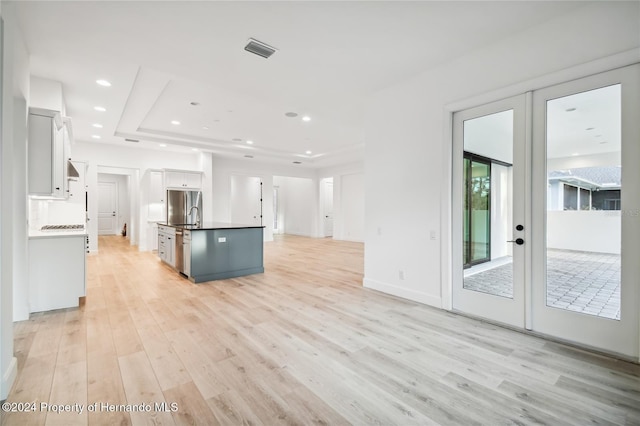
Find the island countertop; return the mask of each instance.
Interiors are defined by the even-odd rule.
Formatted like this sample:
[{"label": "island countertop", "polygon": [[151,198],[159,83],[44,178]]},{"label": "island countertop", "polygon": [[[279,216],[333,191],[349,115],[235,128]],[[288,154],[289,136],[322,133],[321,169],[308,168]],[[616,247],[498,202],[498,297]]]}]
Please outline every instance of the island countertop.
[{"label": "island countertop", "polygon": [[257,228],[265,228],[265,226],[261,225],[239,224],[235,223],[217,222],[205,222],[201,224],[197,227],[195,225],[185,224],[170,224],[159,222],[159,225],[172,227],[178,229],[189,230],[193,231],[208,230],[238,229]]}]

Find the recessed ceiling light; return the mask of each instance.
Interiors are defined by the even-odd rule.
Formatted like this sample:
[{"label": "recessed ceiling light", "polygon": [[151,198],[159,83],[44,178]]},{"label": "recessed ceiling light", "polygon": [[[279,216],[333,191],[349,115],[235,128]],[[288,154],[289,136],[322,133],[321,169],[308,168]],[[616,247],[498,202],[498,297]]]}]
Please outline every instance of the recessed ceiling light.
[{"label": "recessed ceiling light", "polygon": [[97,135],[92,135],[92,138],[97,139],[101,139],[101,136]]},{"label": "recessed ceiling light", "polygon": [[573,153],[570,155],[574,156],[578,156],[580,154],[578,153]]},{"label": "recessed ceiling light", "polygon": [[594,130],[594,127],[590,127],[585,129],[588,131]]},{"label": "recessed ceiling light", "polygon": [[312,119],[308,116],[303,116],[302,119],[303,121],[308,122]]},{"label": "recessed ceiling light", "polygon": [[293,161],[293,164],[302,164],[302,162],[300,161]]},{"label": "recessed ceiling light", "polygon": [[106,110],[107,109],[101,106],[96,106],[95,105],[94,110],[101,112],[105,112]]},{"label": "recessed ceiling light", "polygon": [[193,101],[189,103],[191,104],[189,105],[194,106],[199,106],[200,104],[199,102]]},{"label": "recessed ceiling light", "polygon": [[308,150],[306,152],[307,155],[311,155],[312,153],[312,151]]},{"label": "recessed ceiling light", "polygon": [[298,114],[294,112],[286,112],[285,115],[287,117],[293,118],[298,116]]},{"label": "recessed ceiling light", "polygon": [[569,112],[577,111],[576,110],[576,108],[568,108],[564,111]]},{"label": "recessed ceiling light", "polygon": [[103,128],[103,125],[98,123],[94,123],[92,126],[96,128]]},{"label": "recessed ceiling light", "polygon": [[205,126],[203,126],[202,129],[205,130],[209,130],[209,127]]},{"label": "recessed ceiling light", "polygon": [[96,80],[96,82],[98,85],[106,87],[110,87],[111,85],[112,84],[108,81],[103,79],[100,79]]},{"label": "recessed ceiling light", "polygon": [[171,123],[173,125],[179,125],[181,124],[180,121],[176,120],[172,120]]},{"label": "recessed ceiling light", "polygon": [[158,145],[161,147],[167,147],[167,144],[164,144],[162,143]]},{"label": "recessed ceiling light", "polygon": [[192,148],[192,151],[199,151],[199,149],[197,148]]},{"label": "recessed ceiling light", "polygon": [[250,145],[252,145],[254,142],[250,140],[247,140],[246,143]]}]

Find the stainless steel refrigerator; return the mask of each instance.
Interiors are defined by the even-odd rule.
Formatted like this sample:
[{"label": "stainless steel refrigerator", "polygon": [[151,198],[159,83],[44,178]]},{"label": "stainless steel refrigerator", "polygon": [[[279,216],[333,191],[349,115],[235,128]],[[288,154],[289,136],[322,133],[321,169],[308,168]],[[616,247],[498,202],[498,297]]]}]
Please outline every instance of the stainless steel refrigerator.
[{"label": "stainless steel refrigerator", "polygon": [[201,191],[167,190],[167,223],[173,225],[178,225],[202,223],[202,196]]}]

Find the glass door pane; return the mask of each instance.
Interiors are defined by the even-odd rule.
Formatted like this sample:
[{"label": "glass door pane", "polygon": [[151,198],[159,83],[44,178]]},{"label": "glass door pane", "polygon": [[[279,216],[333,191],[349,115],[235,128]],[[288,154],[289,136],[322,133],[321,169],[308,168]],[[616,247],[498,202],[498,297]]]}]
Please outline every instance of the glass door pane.
[{"label": "glass door pane", "polygon": [[[557,202],[547,204],[546,227],[546,306],[617,320],[620,320],[621,248],[621,231],[620,200],[622,188],[621,145],[621,85],[617,84],[546,101],[547,175],[548,198]],[[590,200],[595,193],[595,204]]]},{"label": "glass door pane", "polygon": [[513,133],[513,110],[508,110],[464,121],[464,177],[465,181],[464,200],[464,239],[465,252],[463,288],[471,290],[509,298],[513,297],[513,280],[511,247],[509,242],[513,195],[511,178]]}]

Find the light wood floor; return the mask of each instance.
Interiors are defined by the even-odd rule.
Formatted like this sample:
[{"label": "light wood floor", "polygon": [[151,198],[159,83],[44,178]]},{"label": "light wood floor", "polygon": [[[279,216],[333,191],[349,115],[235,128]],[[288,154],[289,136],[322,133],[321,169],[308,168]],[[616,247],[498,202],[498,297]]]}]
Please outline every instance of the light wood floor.
[{"label": "light wood floor", "polygon": [[[2,425],[143,424],[265,424],[394,425],[427,424],[497,425],[504,424],[640,424],[640,366],[596,355],[361,288],[364,252],[362,244],[286,236],[265,245],[265,274],[195,285],[184,280],[149,253],[141,253],[125,244],[122,237],[100,237],[100,255],[89,256],[88,293],[84,307],[33,315],[30,320],[15,324],[15,352],[19,362],[19,376],[7,401],[83,405],[83,414],[39,411],[3,414]],[[101,410],[100,404],[152,404],[156,402],[176,403],[179,411],[155,412],[129,412]],[[98,403],[96,412],[87,412],[87,404]]]}]

